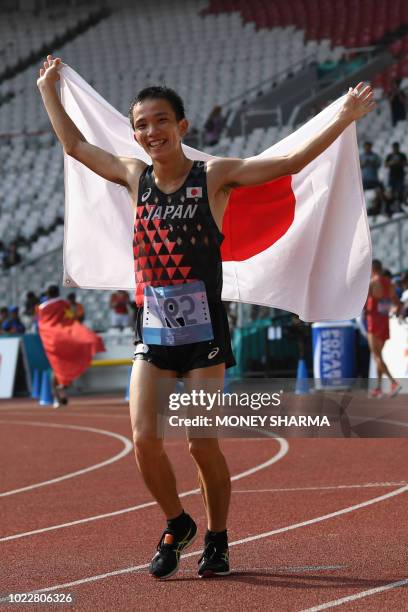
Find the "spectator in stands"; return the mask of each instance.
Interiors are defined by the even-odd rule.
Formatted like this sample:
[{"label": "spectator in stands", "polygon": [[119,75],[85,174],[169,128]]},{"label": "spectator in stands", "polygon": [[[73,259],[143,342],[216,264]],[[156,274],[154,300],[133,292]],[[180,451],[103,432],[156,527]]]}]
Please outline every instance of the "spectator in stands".
[{"label": "spectator in stands", "polygon": [[129,308],[130,302],[128,292],[121,290],[112,294],[110,299],[111,317],[111,327],[122,329],[121,330],[129,325]]},{"label": "spectator in stands", "polygon": [[405,154],[400,151],[399,143],[395,141],[392,145],[392,152],[387,155],[385,164],[389,169],[389,185],[393,200],[397,202],[397,211],[402,211],[401,206],[404,201],[404,192],[405,170],[407,163],[407,158]]},{"label": "spectator in stands", "polygon": [[17,241],[13,241],[10,245],[8,255],[7,254],[6,266],[9,268],[20,263],[21,261],[21,257],[19,253],[18,252],[18,248]]},{"label": "spectator in stands", "polygon": [[406,120],[406,112],[407,98],[405,92],[401,88],[401,79],[395,79],[394,83],[389,95],[390,107],[391,107],[392,125],[395,126],[399,120]]},{"label": "spectator in stands", "polygon": [[26,299],[24,307],[24,315],[29,316],[27,317],[32,317],[35,315],[36,305],[40,303],[38,298],[33,291],[29,291],[26,295]]},{"label": "spectator in stands", "polygon": [[9,316],[9,309],[5,306],[0,308],[0,334],[4,334],[5,332],[3,329],[3,324],[8,320]]},{"label": "spectator in stands", "polygon": [[364,151],[360,156],[360,163],[362,171],[363,190],[375,190],[376,196],[374,206],[369,210],[369,214],[378,214],[383,206],[387,203],[385,196],[383,184],[379,181],[378,174],[378,170],[382,164],[380,156],[372,150],[372,143],[367,140],[364,144]]},{"label": "spectator in stands", "polygon": [[389,278],[384,276],[381,262],[378,260],[373,260],[372,265],[372,272],[367,301],[365,306],[365,310],[367,323],[367,338],[371,353],[375,361],[377,370],[377,386],[371,391],[370,396],[374,398],[378,398],[382,397],[382,391],[381,387],[383,374],[389,379],[391,384],[390,398],[395,396],[402,389],[399,384],[392,376],[383,358],[382,353],[383,347],[389,336],[389,318],[391,310],[393,306],[399,311],[401,305],[396,295],[394,287]]},{"label": "spectator in stands", "polygon": [[67,299],[69,302],[71,306],[71,310],[74,316],[74,319],[80,321],[78,322],[82,322],[85,318],[85,312],[84,308],[82,304],[76,301],[76,295],[73,291],[67,295]]},{"label": "spectator in stands", "polygon": [[9,308],[9,318],[3,323],[2,328],[4,332],[12,334],[25,334],[25,326],[21,321],[19,317],[19,310],[17,306],[12,306],[14,307]]},{"label": "spectator in stands", "polygon": [[40,301],[33,291],[28,291],[26,297],[23,313],[21,319],[26,328],[26,331],[31,332],[37,332],[37,314],[36,309]]},{"label": "spectator in stands", "polygon": [[397,296],[400,300],[403,292],[402,280],[402,276],[399,274],[392,276],[392,281],[394,284]]},{"label": "spectator in stands", "polygon": [[221,132],[223,128],[224,124],[224,119],[222,115],[222,111],[221,107],[217,105],[213,109],[204,126],[204,143],[211,146],[217,144],[219,140]]}]

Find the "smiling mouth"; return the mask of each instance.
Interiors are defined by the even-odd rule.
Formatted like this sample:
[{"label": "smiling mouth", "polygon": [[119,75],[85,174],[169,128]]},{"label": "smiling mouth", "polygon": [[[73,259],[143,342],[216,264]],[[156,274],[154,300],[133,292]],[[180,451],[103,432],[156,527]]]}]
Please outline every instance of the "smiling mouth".
[{"label": "smiling mouth", "polygon": [[161,139],[163,140],[159,140],[151,141],[149,144],[149,148],[154,149],[160,148],[160,147],[166,143],[166,140]]}]

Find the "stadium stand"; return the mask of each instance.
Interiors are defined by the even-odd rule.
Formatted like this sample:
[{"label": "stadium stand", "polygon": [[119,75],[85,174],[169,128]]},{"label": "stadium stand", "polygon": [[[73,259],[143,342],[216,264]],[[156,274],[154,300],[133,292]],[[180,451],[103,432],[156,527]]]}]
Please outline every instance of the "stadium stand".
[{"label": "stadium stand", "polygon": [[394,0],[390,3],[386,0],[272,0],[252,0],[248,2],[244,0],[212,0],[204,14],[222,14],[226,12],[239,12],[245,22],[254,22],[258,28],[265,28],[269,29],[293,25],[305,31],[306,39],[320,41],[328,38],[333,46],[356,47],[362,47],[377,42],[386,35],[397,30],[401,27],[408,24],[408,4],[403,0]]},{"label": "stadium stand", "polygon": [[[47,10],[36,15],[38,23],[27,36],[28,16],[18,20],[17,13],[6,14],[12,34],[2,38],[0,50],[11,76],[0,78],[0,161],[4,170],[0,191],[0,235],[6,244],[19,239],[22,262],[5,273],[0,284],[0,305],[7,299],[22,304],[27,290],[42,290],[47,283],[61,280],[62,265],[61,256],[64,189],[62,152],[52,133],[35,85],[40,62],[31,59],[48,43],[52,52],[74,68],[104,97],[124,115],[135,92],[149,84],[164,83],[176,89],[184,99],[192,126],[200,131],[215,104],[227,109],[230,101],[244,96],[247,103],[299,74],[311,61],[318,65],[338,62],[347,48],[369,45],[393,33],[399,38],[389,43],[395,59],[393,66],[374,78],[379,98],[385,95],[392,78],[407,75],[408,38],[403,29],[408,25],[408,4],[402,1],[393,2],[388,13],[382,0],[344,0],[340,2],[288,0],[261,1],[207,0],[156,0],[145,5],[142,14],[130,6],[111,4],[111,11],[90,22],[91,9],[69,6],[69,20],[62,9]],[[389,221],[381,217],[371,218],[374,254],[395,271],[408,268],[407,256],[401,253],[408,236],[408,219],[403,215]],[[217,145],[207,148],[208,152],[219,155],[248,157],[259,153],[287,135],[293,129],[288,125],[271,125],[266,117],[266,125],[232,138],[225,133]],[[388,100],[382,99],[375,114],[359,124],[359,138],[373,141],[375,150],[384,158],[394,140],[400,141],[402,150],[408,151],[408,137],[405,122],[391,128]],[[108,292],[78,292],[78,298],[85,306],[88,321],[100,330],[108,325]],[[64,34],[63,45],[52,45]],[[386,169],[382,167],[379,177],[385,180]],[[26,67],[21,63],[28,59],[31,63]]]}]

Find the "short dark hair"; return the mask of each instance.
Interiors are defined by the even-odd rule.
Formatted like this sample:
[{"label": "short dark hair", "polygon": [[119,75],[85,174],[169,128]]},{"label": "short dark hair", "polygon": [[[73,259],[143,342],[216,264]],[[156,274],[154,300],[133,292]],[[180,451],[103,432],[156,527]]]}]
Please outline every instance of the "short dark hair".
[{"label": "short dark hair", "polygon": [[393,142],[392,145],[392,147],[397,147],[395,146],[399,147],[400,145],[400,143],[398,142]]},{"label": "short dark hair", "polygon": [[60,297],[59,296],[59,287],[56,285],[50,285],[47,289],[46,293],[48,298]]},{"label": "short dark hair", "polygon": [[373,259],[372,262],[372,268],[377,271],[380,272],[382,271],[382,265],[381,261],[377,259]]},{"label": "short dark hair", "polygon": [[141,103],[148,99],[163,99],[168,101],[176,116],[177,121],[180,121],[185,118],[185,113],[184,102],[174,89],[164,86],[149,86],[149,87],[142,89],[132,101],[130,106],[128,115],[133,129],[134,129],[133,111],[136,104]]},{"label": "short dark hair", "polygon": [[364,141],[364,146],[368,145],[371,146],[372,146],[372,142],[370,141],[366,141],[365,143]]}]

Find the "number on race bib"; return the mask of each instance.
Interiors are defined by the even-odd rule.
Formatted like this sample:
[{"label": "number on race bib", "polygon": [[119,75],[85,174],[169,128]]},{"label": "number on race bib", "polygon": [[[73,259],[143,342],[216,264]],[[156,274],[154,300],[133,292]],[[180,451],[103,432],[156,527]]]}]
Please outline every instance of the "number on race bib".
[{"label": "number on race bib", "polygon": [[193,282],[163,287],[146,287],[144,298],[143,325],[143,341],[147,344],[159,344],[167,346],[181,345],[213,339],[213,334],[205,286],[202,281],[193,281]]}]

